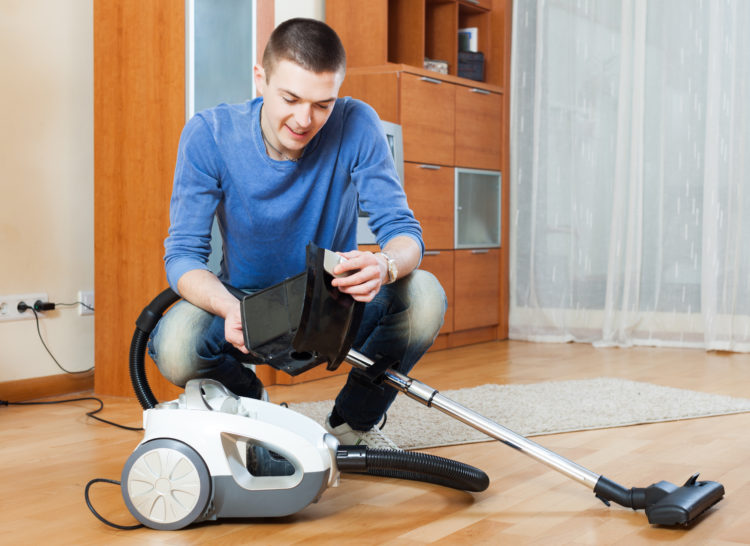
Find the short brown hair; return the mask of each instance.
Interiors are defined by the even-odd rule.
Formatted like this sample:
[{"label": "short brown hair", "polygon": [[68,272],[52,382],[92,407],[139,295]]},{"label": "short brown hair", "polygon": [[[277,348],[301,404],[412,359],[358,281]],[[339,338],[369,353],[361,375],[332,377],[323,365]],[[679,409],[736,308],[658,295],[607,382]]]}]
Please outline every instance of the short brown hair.
[{"label": "short brown hair", "polygon": [[344,48],[336,32],[328,25],[318,20],[303,18],[293,18],[282,23],[274,29],[264,51],[262,63],[267,79],[271,75],[277,62],[281,60],[288,60],[297,64],[305,69],[316,73],[345,71],[346,61],[346,56]]}]

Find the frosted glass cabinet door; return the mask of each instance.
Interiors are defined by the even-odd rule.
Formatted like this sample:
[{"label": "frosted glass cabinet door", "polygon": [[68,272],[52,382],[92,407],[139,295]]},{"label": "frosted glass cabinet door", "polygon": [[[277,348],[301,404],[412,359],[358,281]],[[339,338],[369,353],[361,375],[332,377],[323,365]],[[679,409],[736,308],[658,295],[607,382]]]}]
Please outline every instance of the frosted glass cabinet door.
[{"label": "frosted glass cabinet door", "polygon": [[[251,99],[255,94],[253,76],[255,29],[254,0],[186,0],[186,119],[191,118],[195,113],[222,103],[240,103]],[[211,252],[208,263],[209,270],[219,273],[223,250],[221,234],[215,218],[211,233]]]},{"label": "frosted glass cabinet door", "polygon": [[254,16],[252,0],[186,0],[187,20],[186,66],[187,114],[188,119],[197,112],[223,103],[241,103],[254,97],[253,69],[254,59]]},{"label": "frosted glass cabinet door", "polygon": [[501,173],[496,171],[455,168],[455,248],[491,248],[500,246],[501,214]]}]

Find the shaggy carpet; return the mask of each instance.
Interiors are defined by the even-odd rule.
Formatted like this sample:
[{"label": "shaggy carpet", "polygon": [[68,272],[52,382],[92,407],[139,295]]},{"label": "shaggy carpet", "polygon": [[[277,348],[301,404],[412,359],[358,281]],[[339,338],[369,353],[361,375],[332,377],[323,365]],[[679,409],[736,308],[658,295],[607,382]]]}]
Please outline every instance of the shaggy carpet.
[{"label": "shaggy carpet", "polygon": [[[488,384],[472,388],[442,391],[441,394],[515,432],[525,436],[530,436],[713,416],[750,411],[750,399],[738,398],[680,389],[614,378],[591,379],[546,382],[533,384],[507,385]],[[388,412],[384,433],[405,450],[494,440],[484,434],[435,409],[430,409],[400,393]],[[322,424],[334,404],[330,401],[291,404],[290,408],[307,416]]]}]

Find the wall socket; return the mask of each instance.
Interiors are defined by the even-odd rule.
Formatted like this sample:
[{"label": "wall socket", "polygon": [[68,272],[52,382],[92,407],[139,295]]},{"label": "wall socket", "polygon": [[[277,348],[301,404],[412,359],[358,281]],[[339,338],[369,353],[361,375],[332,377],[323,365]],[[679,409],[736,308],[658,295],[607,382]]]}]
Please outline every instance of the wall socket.
[{"label": "wall socket", "polygon": [[[19,303],[23,301],[29,306],[33,306],[36,301],[48,302],[48,297],[46,293],[34,293],[30,294],[24,294],[6,295],[0,296],[0,321],[8,321],[30,319],[34,319],[35,316],[33,311],[29,309],[22,313],[19,312],[17,307]],[[40,311],[36,313],[42,314]]]},{"label": "wall socket", "polygon": [[78,301],[85,305],[79,304],[78,309],[79,315],[83,316],[88,315],[93,315],[95,306],[94,303],[94,291],[78,291]]}]

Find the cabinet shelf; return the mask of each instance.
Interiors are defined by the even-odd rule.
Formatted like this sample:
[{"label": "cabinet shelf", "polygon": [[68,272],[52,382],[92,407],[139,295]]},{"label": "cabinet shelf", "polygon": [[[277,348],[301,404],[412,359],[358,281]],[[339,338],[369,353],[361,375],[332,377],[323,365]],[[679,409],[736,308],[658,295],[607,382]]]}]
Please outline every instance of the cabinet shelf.
[{"label": "cabinet shelf", "polygon": [[[421,223],[426,250],[420,268],[433,273],[444,287],[449,302],[444,324],[433,348],[440,349],[506,337],[508,308],[507,185],[501,184],[502,173],[508,168],[507,139],[511,0],[326,0],[326,22],[337,31],[347,52],[347,74],[339,95],[359,98],[374,108],[381,119],[402,125],[405,193],[416,217]],[[458,28],[477,28],[477,50],[484,54],[484,82],[458,76]],[[424,68],[424,58],[448,62],[447,75]]]},{"label": "cabinet shelf", "polygon": [[[326,20],[339,34],[346,50],[348,67],[372,67],[389,63],[406,65],[416,68],[422,68],[426,58],[448,63],[448,75],[458,78],[458,29],[470,27],[478,30],[478,50],[484,54],[485,72],[484,82],[493,85],[501,84],[504,76],[503,67],[505,40],[505,13],[502,7],[494,8],[492,0],[326,0]],[[459,78],[467,85],[474,80]]]}]

